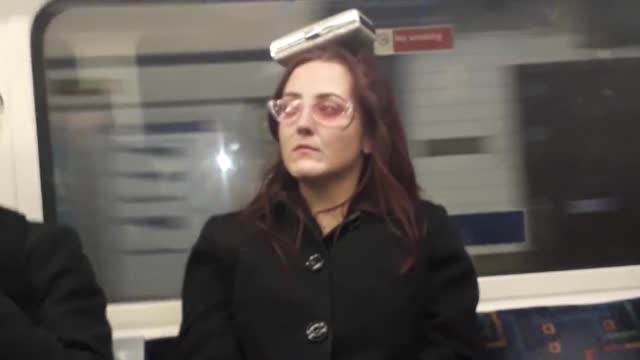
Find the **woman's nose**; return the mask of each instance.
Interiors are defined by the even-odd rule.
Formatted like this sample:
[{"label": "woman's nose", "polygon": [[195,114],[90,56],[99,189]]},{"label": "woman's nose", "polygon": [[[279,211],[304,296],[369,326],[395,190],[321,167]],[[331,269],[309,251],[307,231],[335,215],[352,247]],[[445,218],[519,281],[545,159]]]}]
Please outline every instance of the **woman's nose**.
[{"label": "woman's nose", "polygon": [[309,107],[304,107],[296,124],[296,130],[299,134],[304,135],[309,135],[313,133],[314,121],[312,117],[311,110]]}]

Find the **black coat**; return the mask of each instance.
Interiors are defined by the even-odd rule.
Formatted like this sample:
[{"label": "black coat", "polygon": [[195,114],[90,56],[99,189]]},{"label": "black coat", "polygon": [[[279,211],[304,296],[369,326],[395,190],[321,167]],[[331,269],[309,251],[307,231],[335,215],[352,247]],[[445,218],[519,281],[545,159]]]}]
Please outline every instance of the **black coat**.
[{"label": "black coat", "polygon": [[[269,240],[239,220],[235,214],[213,217],[206,223],[188,261],[183,292],[183,320],[178,341],[178,360],[283,360],[288,359],[321,360],[416,360],[471,359],[479,333],[476,312],[478,289],[476,274],[459,236],[450,223],[443,207],[424,201],[419,205],[419,216],[428,222],[428,231],[420,244],[417,261],[412,270],[403,274],[398,271],[398,260],[404,257],[400,242],[386,227],[382,219],[372,213],[364,212],[351,216],[330,246],[326,241],[336,235],[330,233],[323,239],[315,222],[307,222],[298,255],[289,261],[288,270],[274,251]],[[291,217],[294,211],[284,211],[280,216]]]},{"label": "black coat", "polygon": [[106,302],[104,294],[96,282],[91,266],[83,253],[76,233],[67,227],[30,223],[21,215],[0,207],[0,360],[112,360],[111,330],[106,318]]}]

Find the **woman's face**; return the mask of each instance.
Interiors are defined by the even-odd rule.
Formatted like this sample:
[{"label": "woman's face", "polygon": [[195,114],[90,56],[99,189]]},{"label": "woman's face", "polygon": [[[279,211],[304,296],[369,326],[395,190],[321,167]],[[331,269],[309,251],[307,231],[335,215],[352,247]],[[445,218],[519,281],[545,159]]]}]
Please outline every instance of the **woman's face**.
[{"label": "woman's face", "polygon": [[281,155],[288,172],[295,178],[301,181],[312,181],[359,174],[363,153],[370,151],[368,141],[365,141],[362,120],[355,106],[352,91],[353,78],[345,66],[337,63],[322,61],[313,61],[300,66],[293,71],[285,86],[281,102],[283,114],[280,118],[278,130]]}]

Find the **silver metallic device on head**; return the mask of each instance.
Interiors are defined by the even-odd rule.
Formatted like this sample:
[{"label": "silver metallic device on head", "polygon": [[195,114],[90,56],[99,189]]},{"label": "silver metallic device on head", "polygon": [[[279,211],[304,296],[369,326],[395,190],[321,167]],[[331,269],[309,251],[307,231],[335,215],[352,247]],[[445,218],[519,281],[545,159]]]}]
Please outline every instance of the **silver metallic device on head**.
[{"label": "silver metallic device on head", "polygon": [[343,47],[350,51],[355,53],[365,48],[373,49],[373,45],[375,40],[375,29],[373,23],[357,9],[349,9],[292,32],[271,42],[270,47],[271,57],[281,65],[285,66],[291,58],[300,53],[317,46],[334,43]]}]

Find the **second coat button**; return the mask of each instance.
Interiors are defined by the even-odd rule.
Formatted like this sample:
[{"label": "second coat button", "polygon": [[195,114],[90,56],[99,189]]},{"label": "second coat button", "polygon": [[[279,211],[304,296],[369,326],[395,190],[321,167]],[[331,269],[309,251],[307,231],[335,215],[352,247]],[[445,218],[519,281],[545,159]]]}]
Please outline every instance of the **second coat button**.
[{"label": "second coat button", "polygon": [[314,342],[318,342],[322,341],[326,339],[328,334],[328,325],[322,321],[317,322],[313,322],[309,324],[306,330],[307,340]]},{"label": "second coat button", "polygon": [[305,264],[306,267],[310,270],[315,272],[321,270],[323,267],[325,262],[323,258],[320,254],[314,254],[309,257]]}]

